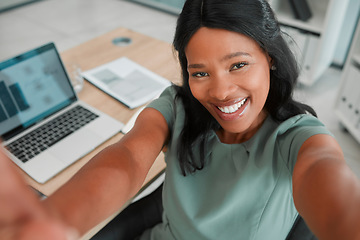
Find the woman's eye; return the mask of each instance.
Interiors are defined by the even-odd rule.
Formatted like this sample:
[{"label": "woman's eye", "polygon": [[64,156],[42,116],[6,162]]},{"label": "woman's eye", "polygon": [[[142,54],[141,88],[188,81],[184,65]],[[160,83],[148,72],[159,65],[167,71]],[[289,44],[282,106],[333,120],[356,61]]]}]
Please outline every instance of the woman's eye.
[{"label": "woman's eye", "polygon": [[209,75],[205,72],[195,72],[197,73],[193,73],[192,76],[195,77],[199,77],[197,78],[204,77],[208,76]]},{"label": "woman's eye", "polygon": [[235,64],[234,64],[231,69],[232,70],[236,70],[241,68],[245,66],[246,65],[248,65],[244,62],[239,63]]}]

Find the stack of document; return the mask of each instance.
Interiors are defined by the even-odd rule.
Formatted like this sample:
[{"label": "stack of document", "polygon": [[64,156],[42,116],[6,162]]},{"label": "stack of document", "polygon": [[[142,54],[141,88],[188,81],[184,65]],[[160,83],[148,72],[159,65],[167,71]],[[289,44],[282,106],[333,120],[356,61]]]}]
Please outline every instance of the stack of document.
[{"label": "stack of document", "polygon": [[141,106],[158,96],[163,90],[171,84],[168,80],[152,72],[144,67],[125,57],[121,58],[82,73],[82,76],[88,81],[106,93],[118,100],[131,109]]}]

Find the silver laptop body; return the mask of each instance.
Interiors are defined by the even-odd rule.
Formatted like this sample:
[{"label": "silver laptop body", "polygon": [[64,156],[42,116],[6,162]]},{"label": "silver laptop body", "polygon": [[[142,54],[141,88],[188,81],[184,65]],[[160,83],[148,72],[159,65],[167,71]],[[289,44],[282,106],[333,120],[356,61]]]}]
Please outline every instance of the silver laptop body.
[{"label": "silver laptop body", "polygon": [[54,43],[49,43],[42,46],[0,63],[0,135],[7,153],[14,162],[33,179],[40,183],[44,183],[53,177],[80,158],[120,131],[124,124],[78,100]]}]

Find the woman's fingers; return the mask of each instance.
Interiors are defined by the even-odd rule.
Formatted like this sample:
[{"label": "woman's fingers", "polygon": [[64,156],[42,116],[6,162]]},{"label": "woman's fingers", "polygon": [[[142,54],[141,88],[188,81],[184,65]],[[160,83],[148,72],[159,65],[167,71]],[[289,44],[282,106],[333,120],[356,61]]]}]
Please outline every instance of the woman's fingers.
[{"label": "woman's fingers", "polygon": [[[26,183],[17,169],[1,148],[0,149],[0,239],[7,239],[11,240],[16,239],[55,239],[63,240],[66,239],[66,233],[65,228],[58,223],[55,223],[46,212],[46,211],[37,195],[34,193]],[[53,237],[49,238],[50,235],[54,235]]]},{"label": "woman's fingers", "polygon": [[18,170],[11,161],[5,154],[1,148],[0,151],[0,226],[8,224],[14,221],[22,221],[27,218],[33,217],[44,216],[44,211],[37,196],[30,188],[23,179]]}]

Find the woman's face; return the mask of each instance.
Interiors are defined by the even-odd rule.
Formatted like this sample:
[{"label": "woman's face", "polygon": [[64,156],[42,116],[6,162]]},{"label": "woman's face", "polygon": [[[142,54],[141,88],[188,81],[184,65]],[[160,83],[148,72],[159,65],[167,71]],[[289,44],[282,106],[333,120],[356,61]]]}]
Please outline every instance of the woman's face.
[{"label": "woman's face", "polygon": [[189,83],[190,88],[193,95],[211,114],[218,122],[221,125],[222,129],[218,134],[221,140],[228,143],[242,142],[247,140],[254,135],[267,116],[264,106],[269,91],[271,59],[260,47],[253,39],[241,34],[221,29],[214,29],[202,27],[191,38],[185,50],[188,63]]}]

